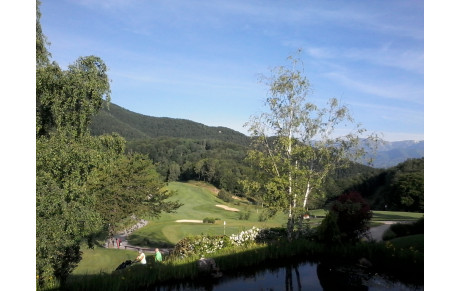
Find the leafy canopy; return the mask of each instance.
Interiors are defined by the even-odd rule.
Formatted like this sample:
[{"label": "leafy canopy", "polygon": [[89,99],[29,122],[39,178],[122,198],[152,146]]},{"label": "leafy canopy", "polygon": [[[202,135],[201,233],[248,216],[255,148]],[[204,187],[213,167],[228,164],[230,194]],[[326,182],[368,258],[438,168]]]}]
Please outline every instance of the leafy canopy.
[{"label": "leafy canopy", "polygon": [[[360,139],[366,130],[362,128],[360,124],[355,123],[348,108],[334,98],[329,99],[325,108],[321,108],[308,100],[311,93],[309,80],[304,76],[302,63],[299,57],[288,57],[291,66],[281,66],[273,69],[271,77],[262,77],[268,88],[268,96],[265,103],[269,110],[257,116],[252,116],[250,120],[246,125],[253,139],[252,149],[248,153],[247,159],[259,172],[255,179],[246,179],[241,181],[246,191],[262,198],[272,212],[281,210],[287,212],[288,216],[287,228],[289,237],[293,234],[295,224],[301,224],[303,214],[307,211],[310,194],[321,195],[321,188],[328,174],[338,168],[347,167],[351,161],[363,156],[365,152]],[[349,132],[345,134],[339,134],[344,128],[348,128]],[[372,134],[366,141],[372,141],[377,138]]]}]

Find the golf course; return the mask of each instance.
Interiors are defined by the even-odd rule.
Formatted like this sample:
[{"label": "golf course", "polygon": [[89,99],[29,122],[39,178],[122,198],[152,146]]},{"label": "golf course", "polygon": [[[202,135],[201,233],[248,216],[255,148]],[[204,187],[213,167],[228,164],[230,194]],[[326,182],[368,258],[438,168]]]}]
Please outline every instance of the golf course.
[{"label": "golf course", "polygon": [[[163,250],[173,248],[175,244],[185,237],[193,235],[207,234],[212,235],[227,235],[236,234],[253,227],[262,228],[279,227],[286,224],[287,216],[281,212],[266,221],[260,221],[260,216],[263,212],[261,205],[253,205],[248,200],[234,198],[233,202],[227,203],[217,197],[218,189],[207,183],[192,181],[186,183],[172,182],[167,187],[175,193],[170,199],[179,201],[184,204],[174,213],[162,214],[158,219],[147,217],[142,218],[148,221],[147,225],[137,230],[128,236],[128,245],[146,248],[159,248]],[[71,276],[110,273],[125,260],[134,260],[137,255],[136,249],[129,250],[113,248],[105,248],[102,241],[100,246],[95,246],[92,250],[82,244],[83,258]],[[381,225],[388,221],[414,221],[423,216],[423,213],[395,212],[383,211],[374,211],[370,227]],[[324,209],[310,210],[310,217],[309,222],[312,227],[316,227],[327,213]],[[205,218],[214,219],[214,223],[202,223]],[[153,261],[153,254],[147,253],[147,261]]]}]

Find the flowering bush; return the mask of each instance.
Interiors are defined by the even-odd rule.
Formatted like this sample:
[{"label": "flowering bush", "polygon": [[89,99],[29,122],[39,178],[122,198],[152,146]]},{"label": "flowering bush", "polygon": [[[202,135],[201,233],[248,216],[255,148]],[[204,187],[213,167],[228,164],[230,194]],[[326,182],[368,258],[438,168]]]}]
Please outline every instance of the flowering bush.
[{"label": "flowering bush", "polygon": [[230,236],[230,240],[233,244],[238,246],[247,245],[251,243],[255,242],[256,238],[260,232],[262,230],[253,226],[252,228],[246,231],[243,231],[239,234],[233,234]]},{"label": "flowering bush", "polygon": [[178,256],[185,257],[197,254],[201,256],[208,254],[213,253],[223,248],[230,246],[231,242],[227,236],[220,236],[200,235],[195,236],[190,236],[183,239],[177,243],[172,253]]},{"label": "flowering bush", "polygon": [[262,230],[253,226],[251,229],[242,232],[238,234],[234,234],[229,237],[227,236],[218,236],[204,235],[190,236],[183,239],[176,244],[173,251],[173,255],[181,257],[187,257],[193,255],[198,255],[203,256],[207,254],[213,253],[221,249],[231,246],[245,246],[255,242]]}]

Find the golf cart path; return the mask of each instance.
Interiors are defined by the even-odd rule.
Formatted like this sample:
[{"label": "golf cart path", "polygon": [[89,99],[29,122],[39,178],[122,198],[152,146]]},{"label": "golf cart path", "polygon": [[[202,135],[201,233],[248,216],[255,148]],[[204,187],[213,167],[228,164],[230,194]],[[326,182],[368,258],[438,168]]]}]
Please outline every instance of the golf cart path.
[{"label": "golf cart path", "polygon": [[382,239],[384,232],[388,229],[389,229],[392,224],[401,223],[412,223],[409,221],[379,221],[380,223],[384,223],[384,224],[379,226],[373,227],[371,227],[369,231],[371,236],[373,240],[378,241],[382,241]]}]

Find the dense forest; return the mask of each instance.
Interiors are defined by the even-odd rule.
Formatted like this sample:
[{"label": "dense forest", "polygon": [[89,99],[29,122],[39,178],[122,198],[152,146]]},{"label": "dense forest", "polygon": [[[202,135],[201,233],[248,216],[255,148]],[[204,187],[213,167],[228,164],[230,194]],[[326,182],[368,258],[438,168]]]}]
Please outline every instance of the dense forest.
[{"label": "dense forest", "polygon": [[[127,151],[138,152],[148,155],[156,165],[158,172],[164,176],[167,181],[201,180],[212,184],[218,188],[227,190],[235,195],[257,200],[251,193],[245,193],[239,181],[242,177],[254,174],[252,169],[245,159],[247,148],[236,144],[214,140],[199,140],[163,137],[155,139],[146,139],[127,141]],[[423,212],[423,188],[424,158],[410,159],[394,167],[387,169],[377,169],[357,163],[353,163],[347,168],[338,170],[328,176],[323,189],[315,195],[311,202],[313,208],[322,208],[344,192],[355,190],[361,193],[368,201],[374,210],[393,210]]]}]

